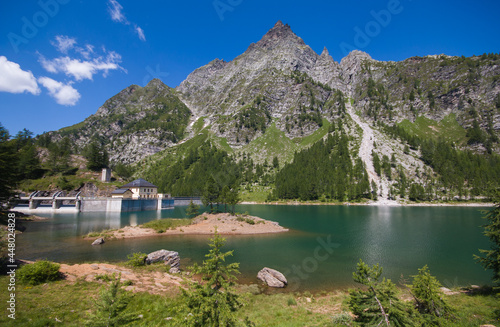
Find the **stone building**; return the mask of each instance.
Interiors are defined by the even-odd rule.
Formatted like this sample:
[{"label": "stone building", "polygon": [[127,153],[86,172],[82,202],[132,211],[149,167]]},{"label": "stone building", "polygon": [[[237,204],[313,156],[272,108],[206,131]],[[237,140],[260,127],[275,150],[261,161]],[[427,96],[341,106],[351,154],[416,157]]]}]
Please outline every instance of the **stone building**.
[{"label": "stone building", "polygon": [[132,199],[154,199],[158,198],[158,187],[151,183],[141,178],[133,181],[127,184],[122,186],[120,189],[130,190],[132,193]]}]

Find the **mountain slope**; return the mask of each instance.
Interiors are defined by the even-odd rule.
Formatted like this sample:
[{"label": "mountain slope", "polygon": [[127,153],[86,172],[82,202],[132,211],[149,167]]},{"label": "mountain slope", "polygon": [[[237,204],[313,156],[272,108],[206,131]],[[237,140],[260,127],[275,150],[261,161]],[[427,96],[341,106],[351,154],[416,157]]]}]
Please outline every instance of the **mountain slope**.
[{"label": "mountain slope", "polygon": [[79,124],[50,133],[52,139],[56,140],[67,136],[77,147],[82,148],[93,140],[105,145],[110,155],[110,160],[115,162],[132,163],[149,155],[156,153],[173,145],[184,138],[184,133],[192,113],[178,98],[175,91],[164,84],[159,79],[154,79],[143,88],[133,84],[105,102],[96,113]]},{"label": "mountain slope", "polygon": [[[352,178],[363,183],[363,192],[345,191],[349,194],[367,195],[364,175],[359,172],[362,166],[370,183],[370,197],[381,197],[384,201],[397,198],[429,199],[486,194],[480,189],[486,179],[497,180],[500,174],[497,164],[500,151],[500,54],[487,54],[472,58],[441,56],[414,57],[400,62],[381,62],[360,51],[353,51],[337,64],[325,48],[321,54],[316,53],[284,23],[278,22],[256,44],[251,44],[245,52],[229,62],[217,59],[195,70],[174,91],[155,79],[145,87],[131,86],[106,102],[95,114],[80,124],[51,133],[54,140],[68,135],[80,148],[94,138],[105,144],[114,162],[135,163],[140,161],[141,173],[160,179],[162,169],[177,165],[197,147],[210,140],[210,146],[234,155],[229,159],[236,161],[251,160],[245,167],[251,170],[242,182],[250,191],[254,184],[270,185],[280,168],[290,172],[303,171],[291,162],[298,157],[311,171],[302,172],[316,178],[322,169],[306,162],[309,153],[316,151],[334,156],[338,149],[328,148],[325,142],[340,134],[346,137],[349,156],[342,156],[356,162],[356,177]],[[303,180],[297,176],[295,186],[286,184],[287,177],[280,180],[283,187],[299,187]],[[329,191],[329,198],[344,199],[340,191],[334,194]],[[488,183],[488,193],[499,182]],[[278,165],[268,166],[276,158]],[[296,190],[281,194],[297,194]],[[311,198],[304,193],[301,198]],[[318,192],[313,198],[322,196]]]},{"label": "mountain slope", "polygon": [[322,118],[335,119],[342,104],[342,98],[335,89],[343,87],[341,80],[337,78],[340,74],[339,64],[334,62],[326,49],[321,56],[317,54],[300,38],[294,34],[289,26],[279,22],[258,42],[251,45],[245,52],[230,62],[226,62],[218,59],[194,71],[177,88],[181,98],[196,116],[210,116],[211,130],[219,136],[227,138],[229,144],[233,146],[241,146],[265,133],[266,128],[274,123],[291,138],[309,135],[322,126]]}]

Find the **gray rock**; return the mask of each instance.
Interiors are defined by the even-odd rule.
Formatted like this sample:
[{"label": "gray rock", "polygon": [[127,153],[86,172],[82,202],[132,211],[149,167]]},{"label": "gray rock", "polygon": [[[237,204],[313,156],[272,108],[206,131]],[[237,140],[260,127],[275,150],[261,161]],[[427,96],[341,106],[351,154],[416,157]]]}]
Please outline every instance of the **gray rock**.
[{"label": "gray rock", "polygon": [[178,253],[174,251],[170,251],[162,249],[151,253],[147,255],[145,262],[149,264],[163,261],[165,264],[170,266],[170,273],[180,273],[180,257]]},{"label": "gray rock", "polygon": [[104,238],[99,238],[95,240],[92,244],[93,245],[100,245],[105,243]]},{"label": "gray rock", "polygon": [[287,281],[285,276],[281,273],[279,271],[269,268],[265,267],[257,274],[257,278],[267,284],[268,286],[278,288],[283,288],[287,285]]},{"label": "gray rock", "polygon": [[170,268],[169,271],[170,274],[177,274],[181,272],[179,268]]},{"label": "gray rock", "polygon": [[454,295],[459,294],[459,292],[453,291],[450,289],[445,287],[441,287],[440,289],[443,294],[446,295]]}]

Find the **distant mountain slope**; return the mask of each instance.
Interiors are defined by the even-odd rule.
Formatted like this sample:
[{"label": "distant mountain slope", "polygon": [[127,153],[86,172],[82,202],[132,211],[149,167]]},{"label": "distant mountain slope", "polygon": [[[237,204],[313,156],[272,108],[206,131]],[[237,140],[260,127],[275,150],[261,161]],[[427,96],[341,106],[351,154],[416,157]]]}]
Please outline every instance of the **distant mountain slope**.
[{"label": "distant mountain slope", "polygon": [[[357,57],[353,53],[342,60],[341,65],[345,70],[350,70],[348,96],[354,100],[354,107],[364,118],[373,122],[381,121],[387,124],[399,123],[406,119],[413,122],[422,116],[435,121],[440,121],[452,113],[461,127],[467,129],[472,127],[475,120],[479,123],[481,129],[494,139],[498,137],[500,126],[500,56],[496,54],[485,55],[478,57],[467,58],[463,57],[450,57],[445,55],[410,58],[401,62],[379,62],[367,57]],[[499,152],[498,144],[492,146]]]},{"label": "distant mountain slope", "polygon": [[125,89],[105,102],[96,113],[81,123],[50,133],[54,140],[68,136],[76,146],[82,148],[92,140],[96,140],[105,145],[109,151],[111,161],[126,163],[132,163],[175,144],[182,139],[192,113],[177,96],[175,90],[170,88],[156,78],[143,87],[133,85]]},{"label": "distant mountain slope", "polygon": [[250,142],[265,133],[266,128],[274,124],[290,138],[303,137],[313,133],[322,126],[322,118],[332,122],[338,119],[345,111],[344,100],[351,99],[354,111],[372,123],[379,122],[390,125],[407,120],[414,123],[421,116],[432,120],[436,123],[452,113],[461,127],[468,130],[477,122],[485,137],[482,146],[498,153],[500,149],[497,142],[500,126],[500,55],[492,54],[473,58],[441,56],[414,57],[401,62],[382,62],[374,60],[365,52],[353,51],[339,63],[335,62],[326,49],[319,56],[294,33],[289,26],[279,22],[260,41],[252,45],[241,55],[229,62],[217,59],[193,72],[177,88],[180,97],[197,117],[205,117],[215,135],[226,138],[229,144],[237,147]]}]

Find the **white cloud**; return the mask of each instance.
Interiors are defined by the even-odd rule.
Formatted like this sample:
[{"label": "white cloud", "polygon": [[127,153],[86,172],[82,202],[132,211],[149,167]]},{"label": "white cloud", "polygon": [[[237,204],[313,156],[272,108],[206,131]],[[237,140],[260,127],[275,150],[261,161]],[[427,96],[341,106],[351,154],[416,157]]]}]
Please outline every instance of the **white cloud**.
[{"label": "white cloud", "polygon": [[136,25],[135,24],[135,29],[137,33],[140,40],[145,41],[146,41],[146,38],[144,32],[142,28]]},{"label": "white cloud", "polygon": [[55,37],[55,41],[51,41],[51,44],[57,48],[61,53],[67,54],[68,50],[72,49],[75,45],[77,43],[75,38],[71,38],[67,36],[61,35]]},{"label": "white cloud", "polygon": [[88,44],[84,46],[86,47],[75,47],[75,51],[79,53],[86,59],[90,59],[91,56],[94,52],[94,46],[89,44]]},{"label": "white cloud", "polygon": [[108,6],[108,10],[111,16],[112,20],[116,22],[120,22],[125,24],[129,24],[129,23],[122,11],[123,7],[115,0],[109,0]]},{"label": "white cloud", "polygon": [[19,93],[28,92],[34,95],[38,95],[40,92],[36,79],[31,71],[23,71],[20,67],[20,65],[14,62],[8,61],[5,56],[0,56],[0,92]]},{"label": "white cloud", "polygon": [[40,62],[44,68],[49,72],[54,73],[62,72],[78,81],[86,79],[93,80],[93,75],[101,71],[105,77],[110,70],[124,69],[118,64],[121,62],[121,56],[115,52],[112,51],[107,54],[106,59],[101,56],[90,60],[73,59],[67,56],[49,60],[42,56],[40,58]]},{"label": "white cloud", "polygon": [[[123,6],[115,0],[109,0],[108,3],[108,10],[111,16],[111,18],[114,22],[118,22],[127,25],[131,25],[130,21],[126,18],[124,13],[123,12]],[[138,36],[140,40],[145,41],[146,41],[146,36],[145,38],[144,30],[136,24],[132,24],[134,25],[134,30]]]},{"label": "white cloud", "polygon": [[67,106],[73,106],[77,103],[80,98],[79,92],[70,85],[59,82],[47,77],[40,77],[37,81],[41,84],[49,91],[50,96],[52,96],[56,101],[59,104]]}]

